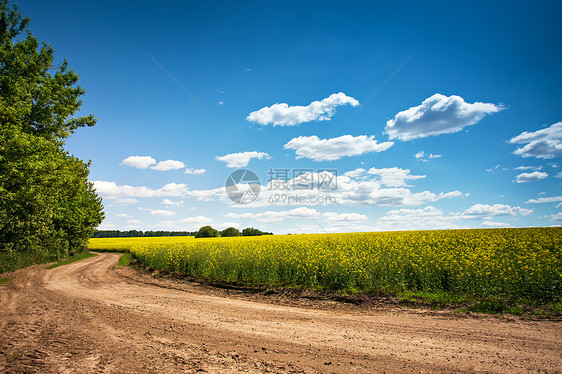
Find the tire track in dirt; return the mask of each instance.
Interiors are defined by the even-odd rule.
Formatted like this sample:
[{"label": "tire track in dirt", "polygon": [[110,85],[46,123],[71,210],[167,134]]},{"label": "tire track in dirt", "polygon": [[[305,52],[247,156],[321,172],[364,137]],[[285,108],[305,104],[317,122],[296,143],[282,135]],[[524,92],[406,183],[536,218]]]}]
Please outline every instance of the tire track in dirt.
[{"label": "tire track in dirt", "polygon": [[287,305],[266,300],[254,300],[187,282],[177,285],[165,280],[148,278],[132,269],[115,267],[119,255],[106,253],[47,271],[42,265],[15,271],[13,281],[0,287],[0,371],[13,372],[334,372],[505,372],[557,372],[562,365],[560,342],[562,330],[559,322],[508,320],[493,317],[468,318],[430,313],[414,313],[389,307],[376,308]]}]

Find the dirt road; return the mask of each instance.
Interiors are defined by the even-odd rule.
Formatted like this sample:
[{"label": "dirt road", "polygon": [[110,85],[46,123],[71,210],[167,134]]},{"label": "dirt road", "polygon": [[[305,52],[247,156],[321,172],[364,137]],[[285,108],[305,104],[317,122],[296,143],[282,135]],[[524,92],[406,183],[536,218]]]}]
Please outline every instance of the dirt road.
[{"label": "dirt road", "polygon": [[507,320],[493,317],[471,318],[386,308],[370,308],[304,301],[288,305],[277,299],[231,292],[193,283],[151,278],[132,269],[116,267],[119,254],[102,254],[82,261],[48,270],[39,265],[15,272],[12,282],[0,286],[0,372],[104,372],[156,372],[160,373],[179,372],[361,372],[365,373],[392,372],[556,372],[562,368],[562,325],[556,322]]}]

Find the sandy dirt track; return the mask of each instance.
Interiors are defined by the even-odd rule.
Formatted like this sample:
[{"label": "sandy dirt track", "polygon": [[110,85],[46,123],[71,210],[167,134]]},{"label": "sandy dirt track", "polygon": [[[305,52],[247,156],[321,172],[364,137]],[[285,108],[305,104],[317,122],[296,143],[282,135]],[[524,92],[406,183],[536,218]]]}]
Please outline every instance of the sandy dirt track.
[{"label": "sandy dirt track", "polygon": [[100,254],[96,257],[48,270],[41,264],[14,272],[12,282],[0,286],[0,372],[115,373],[156,372],[161,373],[184,372],[305,372],[340,373],[425,372],[490,372],[505,373],[528,372],[558,372],[562,366],[562,326],[559,322],[510,320],[493,317],[474,318],[419,311],[409,311],[387,307],[380,308],[342,305],[334,302],[294,301],[288,304],[279,299],[253,296],[186,282],[152,278],[133,269],[117,267],[118,254]]}]

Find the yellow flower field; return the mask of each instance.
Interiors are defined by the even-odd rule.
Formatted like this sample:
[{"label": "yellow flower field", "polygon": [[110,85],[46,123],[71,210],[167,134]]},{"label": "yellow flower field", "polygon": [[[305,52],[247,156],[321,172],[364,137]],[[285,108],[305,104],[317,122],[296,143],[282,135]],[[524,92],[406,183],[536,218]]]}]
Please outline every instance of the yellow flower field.
[{"label": "yellow flower field", "polygon": [[170,237],[134,237],[128,238],[124,237],[114,238],[91,238],[88,243],[88,249],[94,251],[129,251],[132,247],[137,245],[168,244],[172,245],[185,243],[194,239],[192,236],[172,236]]},{"label": "yellow flower field", "polygon": [[170,272],[179,273],[216,281],[268,284],[366,292],[395,292],[414,291],[447,292],[478,296],[497,296],[542,301],[558,299],[562,294],[562,228],[527,228],[523,229],[502,229],[323,234],[195,239],[191,237],[92,239],[89,247],[93,249],[104,245],[124,248],[127,242],[131,253],[140,263]]}]

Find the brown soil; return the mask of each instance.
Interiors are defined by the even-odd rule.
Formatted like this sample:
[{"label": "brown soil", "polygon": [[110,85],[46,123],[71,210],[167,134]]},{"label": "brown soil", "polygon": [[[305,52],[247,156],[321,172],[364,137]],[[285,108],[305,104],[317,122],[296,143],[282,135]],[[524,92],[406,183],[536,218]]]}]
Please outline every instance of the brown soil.
[{"label": "brown soil", "polygon": [[356,306],[334,301],[287,298],[211,287],[191,282],[155,278],[134,269],[115,266],[120,255],[106,253],[74,263],[48,270],[42,264],[12,273],[13,281],[0,286],[0,372],[116,373],[155,372],[161,373],[182,372],[320,372],[324,373],[441,372],[490,372],[505,373],[528,372],[559,372],[562,367],[562,325],[554,321],[529,321],[491,317],[474,317],[424,311],[412,311],[390,306]]}]

